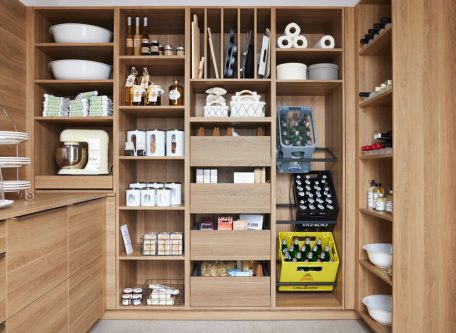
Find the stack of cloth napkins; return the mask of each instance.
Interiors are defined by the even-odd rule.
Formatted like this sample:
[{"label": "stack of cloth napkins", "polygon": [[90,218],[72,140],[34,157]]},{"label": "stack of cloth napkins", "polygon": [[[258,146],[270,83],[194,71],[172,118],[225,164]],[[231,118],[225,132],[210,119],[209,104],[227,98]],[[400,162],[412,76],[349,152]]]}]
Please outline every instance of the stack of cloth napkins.
[{"label": "stack of cloth napkins", "polygon": [[42,117],[55,117],[68,116],[70,112],[70,99],[62,97],[57,97],[52,95],[44,94],[43,108]]},{"label": "stack of cloth napkins", "polygon": [[113,112],[112,100],[108,97],[108,96],[105,95],[101,96],[93,96],[89,98],[90,110],[89,116],[95,116],[93,117],[100,116],[112,116]]},{"label": "stack of cloth napkins", "polygon": [[87,117],[89,114],[89,100],[86,98],[78,98],[74,100],[71,100],[70,105],[70,112],[69,116],[72,117]]}]

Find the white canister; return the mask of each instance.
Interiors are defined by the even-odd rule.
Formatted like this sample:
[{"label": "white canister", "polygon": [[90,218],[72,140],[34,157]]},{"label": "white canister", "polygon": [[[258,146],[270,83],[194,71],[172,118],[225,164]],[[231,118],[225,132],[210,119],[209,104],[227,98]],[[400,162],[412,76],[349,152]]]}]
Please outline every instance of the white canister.
[{"label": "white canister", "polygon": [[146,131],[138,130],[131,130],[127,132],[127,142],[133,143],[135,156],[143,156],[145,155],[146,143]]},{"label": "white canister", "polygon": [[151,183],[147,183],[147,187],[150,187],[155,189],[159,189],[164,187],[166,185],[163,183],[153,182]]},{"label": "white canister", "polygon": [[150,187],[146,187],[146,188],[141,189],[141,206],[155,206],[156,204],[156,189]]},{"label": "white canister", "polygon": [[140,206],[141,204],[141,190],[137,188],[130,188],[126,190],[126,206]]},{"label": "white canister", "polygon": [[146,156],[165,156],[165,131],[164,131],[156,129],[152,130],[148,130],[146,133]]},{"label": "white canister", "polygon": [[182,130],[177,129],[175,130],[168,130],[166,133],[166,155],[169,156],[184,156],[184,131]]},{"label": "white canister", "polygon": [[276,66],[277,72],[277,79],[280,80],[307,80],[307,67],[305,64],[299,63],[285,63]]},{"label": "white canister", "polygon": [[181,183],[173,182],[169,182],[171,183],[166,183],[166,187],[171,189],[171,205],[176,206],[178,206],[182,204],[182,185]]},{"label": "white canister", "polygon": [[157,206],[165,207],[170,206],[171,206],[171,189],[164,187],[157,190]]}]

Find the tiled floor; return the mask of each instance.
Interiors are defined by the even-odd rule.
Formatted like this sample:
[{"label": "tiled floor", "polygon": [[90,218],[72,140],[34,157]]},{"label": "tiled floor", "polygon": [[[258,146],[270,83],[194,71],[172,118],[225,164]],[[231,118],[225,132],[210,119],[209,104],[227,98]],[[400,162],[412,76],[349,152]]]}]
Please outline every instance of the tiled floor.
[{"label": "tiled floor", "polygon": [[301,321],[162,321],[140,320],[99,320],[89,333],[165,333],[175,333],[179,332],[186,333],[255,333],[282,333],[286,332],[301,333],[365,333],[370,332],[362,322],[357,320],[323,320]]}]

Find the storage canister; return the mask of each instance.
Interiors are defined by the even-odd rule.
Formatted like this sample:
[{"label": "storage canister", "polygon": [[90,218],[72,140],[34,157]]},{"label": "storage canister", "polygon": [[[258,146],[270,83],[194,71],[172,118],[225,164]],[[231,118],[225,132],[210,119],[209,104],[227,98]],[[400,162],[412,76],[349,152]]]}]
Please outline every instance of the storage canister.
[{"label": "storage canister", "polygon": [[137,187],[133,186],[130,186],[126,191],[126,206],[140,206],[141,202],[140,198],[141,196],[141,189]]},{"label": "storage canister", "polygon": [[129,130],[127,133],[127,142],[129,142],[133,143],[135,154],[135,156],[145,156],[146,135],[146,131],[140,130]]},{"label": "storage canister", "polygon": [[307,80],[307,67],[305,64],[299,63],[285,63],[276,66],[277,70],[277,79],[280,80]]},{"label": "storage canister", "polygon": [[171,206],[171,189],[169,188],[164,187],[157,190],[157,206],[166,207]]},{"label": "storage canister", "polygon": [[155,189],[159,189],[164,187],[166,185],[163,183],[153,182],[149,182],[148,184],[147,182],[147,187],[153,188]]},{"label": "storage canister", "polygon": [[141,192],[141,206],[155,206],[156,204],[156,188],[146,187],[142,189],[141,188],[140,194]]},{"label": "storage canister", "polygon": [[175,129],[177,130],[170,130],[166,132],[166,155],[169,156],[184,156],[184,131],[179,129]]},{"label": "storage canister", "polygon": [[170,56],[174,55],[174,49],[172,45],[168,44],[167,44],[165,45],[164,46],[164,55],[166,56]]},{"label": "storage canister", "polygon": [[184,56],[185,54],[185,50],[183,46],[180,46],[176,47],[176,55],[180,56]]},{"label": "storage canister", "polygon": [[329,63],[319,63],[321,64],[316,64],[308,66],[308,79],[311,80],[338,80],[338,65]]},{"label": "storage canister", "polygon": [[171,205],[176,206],[178,206],[182,204],[182,184],[177,182],[168,182],[167,184],[166,182],[166,187],[171,189]]},{"label": "storage canister", "polygon": [[161,130],[155,129],[153,130],[148,130],[146,133],[146,156],[165,156],[165,131]]}]

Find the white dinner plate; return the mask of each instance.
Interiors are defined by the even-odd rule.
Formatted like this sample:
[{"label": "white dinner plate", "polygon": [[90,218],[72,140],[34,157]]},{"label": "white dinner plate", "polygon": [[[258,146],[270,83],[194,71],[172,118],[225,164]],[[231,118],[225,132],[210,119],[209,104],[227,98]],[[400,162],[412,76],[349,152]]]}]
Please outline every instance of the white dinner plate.
[{"label": "white dinner plate", "polygon": [[0,200],[0,208],[8,207],[9,206],[15,202],[12,200]]}]

